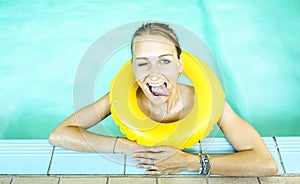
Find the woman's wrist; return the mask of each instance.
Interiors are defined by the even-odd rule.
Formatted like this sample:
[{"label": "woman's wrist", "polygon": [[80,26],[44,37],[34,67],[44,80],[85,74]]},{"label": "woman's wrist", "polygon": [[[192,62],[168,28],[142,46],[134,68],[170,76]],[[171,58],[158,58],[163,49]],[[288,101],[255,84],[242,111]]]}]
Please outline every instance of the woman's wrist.
[{"label": "woman's wrist", "polygon": [[122,140],[123,138],[116,137],[115,141],[114,142],[113,149],[113,153],[124,153],[122,144]]},{"label": "woman's wrist", "polygon": [[122,138],[118,137],[115,141],[114,146],[114,152],[112,153],[128,154],[129,154],[129,151],[131,150],[127,150],[133,148],[130,145],[131,143],[132,142],[125,138]]},{"label": "woman's wrist", "polygon": [[202,166],[200,161],[199,163],[199,156],[197,155],[186,153],[190,156],[188,156],[188,161],[187,170],[192,171],[194,171],[199,172],[199,171]]},{"label": "woman's wrist", "polygon": [[118,141],[118,137],[116,137],[114,141],[113,150],[112,151],[113,153],[117,153],[116,150],[116,146]]}]

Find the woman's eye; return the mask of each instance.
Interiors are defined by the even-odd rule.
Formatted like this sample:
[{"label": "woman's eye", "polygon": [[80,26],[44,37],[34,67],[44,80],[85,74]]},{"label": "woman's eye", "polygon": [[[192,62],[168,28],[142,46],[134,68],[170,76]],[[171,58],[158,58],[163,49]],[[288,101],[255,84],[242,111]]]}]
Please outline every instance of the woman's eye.
[{"label": "woman's eye", "polygon": [[162,64],[169,64],[171,61],[167,59],[164,59],[159,62]]},{"label": "woman's eye", "polygon": [[138,65],[139,67],[144,66],[145,66],[149,63],[138,63]]}]

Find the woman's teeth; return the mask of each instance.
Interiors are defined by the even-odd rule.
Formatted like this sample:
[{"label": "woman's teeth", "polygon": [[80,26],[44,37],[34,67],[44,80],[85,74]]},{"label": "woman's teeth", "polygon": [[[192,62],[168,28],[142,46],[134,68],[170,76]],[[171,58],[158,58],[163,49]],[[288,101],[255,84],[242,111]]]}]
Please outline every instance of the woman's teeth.
[{"label": "woman's teeth", "polygon": [[148,83],[149,86],[156,87],[160,86],[164,84],[164,82],[159,82],[161,83]]},{"label": "woman's teeth", "polygon": [[153,83],[147,83],[147,87],[148,86],[151,93],[155,96],[169,96],[170,94],[169,89],[167,87],[167,83],[165,82],[161,83],[154,83],[154,86]]}]

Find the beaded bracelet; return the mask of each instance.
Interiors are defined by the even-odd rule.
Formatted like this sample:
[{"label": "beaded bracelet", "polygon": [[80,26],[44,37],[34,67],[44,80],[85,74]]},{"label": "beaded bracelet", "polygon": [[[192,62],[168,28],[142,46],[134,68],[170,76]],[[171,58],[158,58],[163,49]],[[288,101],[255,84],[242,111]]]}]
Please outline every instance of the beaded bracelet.
[{"label": "beaded bracelet", "polygon": [[200,158],[199,162],[201,163],[201,168],[199,170],[199,174],[204,175],[209,175],[210,173],[210,160],[208,155],[206,154],[200,154]]},{"label": "beaded bracelet", "polygon": [[200,142],[199,140],[199,154],[200,158],[199,162],[201,165],[200,169],[199,170],[199,174],[204,175],[209,175],[210,173],[210,171],[211,165],[209,156],[206,154],[202,154],[201,140]]}]

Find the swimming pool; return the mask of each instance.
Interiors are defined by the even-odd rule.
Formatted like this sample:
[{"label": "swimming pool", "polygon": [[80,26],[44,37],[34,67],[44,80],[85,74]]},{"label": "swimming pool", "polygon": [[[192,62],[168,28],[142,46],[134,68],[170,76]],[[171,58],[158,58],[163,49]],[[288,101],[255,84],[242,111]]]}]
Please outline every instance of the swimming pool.
[{"label": "swimming pool", "polygon": [[[46,139],[54,127],[74,111],[73,96],[73,84],[76,71],[81,59],[91,44],[105,33],[118,26],[135,21],[148,20],[156,20],[172,22],[185,27],[193,32],[203,39],[211,49],[217,59],[223,73],[226,86],[227,99],[238,113],[256,127],[263,136],[300,136],[300,108],[299,81],[300,75],[298,59],[300,55],[299,47],[300,43],[299,31],[300,5],[296,1],[287,3],[279,1],[271,4],[266,2],[256,1],[243,1],[233,0],[229,2],[191,0],[184,4],[178,0],[170,2],[160,0],[146,1],[141,4],[134,1],[67,1],[63,3],[59,1],[38,1],[22,2],[10,0],[11,1],[0,1],[0,54],[1,60],[0,65],[1,83],[0,139]],[[113,63],[108,63],[106,67],[99,75],[95,90],[95,99],[108,91],[110,80],[118,69]],[[107,134],[121,135],[117,127],[110,117],[101,124],[93,130]],[[127,49],[119,51],[126,55]]]}]

